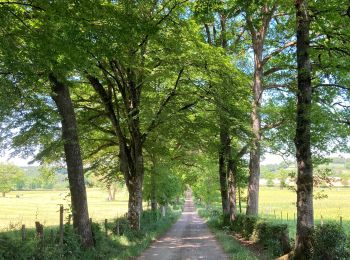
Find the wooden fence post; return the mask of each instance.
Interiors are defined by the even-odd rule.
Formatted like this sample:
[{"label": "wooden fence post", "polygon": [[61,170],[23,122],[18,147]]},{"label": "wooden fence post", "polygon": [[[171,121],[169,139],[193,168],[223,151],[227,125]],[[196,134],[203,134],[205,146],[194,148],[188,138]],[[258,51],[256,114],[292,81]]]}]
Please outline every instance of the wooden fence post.
[{"label": "wooden fence post", "polygon": [[21,229],[22,241],[25,241],[26,239],[26,229],[24,224],[23,224]]},{"label": "wooden fence post", "polygon": [[294,211],[294,223],[296,220],[296,215]]},{"label": "wooden fence post", "polygon": [[323,226],[323,216],[321,214],[321,226]]},{"label": "wooden fence post", "polygon": [[43,241],[44,237],[44,233],[43,226],[39,221],[36,221],[35,224],[37,237],[42,241]]},{"label": "wooden fence post", "polygon": [[63,244],[64,231],[63,220],[64,209],[63,205],[60,205],[59,216],[59,245],[62,246]]},{"label": "wooden fence post", "polygon": [[119,221],[117,221],[117,236],[121,235],[120,234],[120,228]]},{"label": "wooden fence post", "polygon": [[104,223],[105,227],[105,234],[107,238],[108,236],[108,226],[107,228],[108,224],[108,220],[106,218]]},{"label": "wooden fence post", "polygon": [[342,216],[340,216],[340,226],[342,226]]},{"label": "wooden fence post", "polygon": [[276,213],[274,209],[274,217],[276,220]]}]

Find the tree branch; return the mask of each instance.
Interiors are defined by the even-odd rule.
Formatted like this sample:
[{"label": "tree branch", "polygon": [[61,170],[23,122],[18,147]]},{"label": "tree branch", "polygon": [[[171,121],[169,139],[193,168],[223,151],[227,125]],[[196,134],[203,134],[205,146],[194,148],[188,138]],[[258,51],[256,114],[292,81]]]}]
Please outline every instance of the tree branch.
[{"label": "tree branch", "polygon": [[44,11],[46,10],[38,6],[32,4],[20,2],[12,2],[8,1],[6,2],[0,2],[0,5],[19,5],[24,6],[31,7],[35,9],[42,10],[40,11]]},{"label": "tree branch", "polygon": [[277,128],[284,124],[286,120],[284,119],[281,120],[277,122],[275,122],[268,124],[267,124],[261,127],[261,131],[265,131],[270,129]]},{"label": "tree branch", "polygon": [[149,133],[157,126],[157,122],[159,118],[159,117],[166,106],[176,93],[176,90],[178,86],[184,70],[184,68],[181,68],[178,74],[175,84],[173,88],[167,97],[161,104],[159,108],[151,122],[146,131],[142,136],[142,141],[143,143],[146,139]]},{"label": "tree branch", "polygon": [[350,87],[345,86],[338,84],[319,84],[312,87],[313,90],[318,88],[321,87],[329,87],[333,86],[338,88],[350,91]]},{"label": "tree branch", "polygon": [[266,64],[271,58],[277,55],[283,51],[284,50],[292,46],[296,45],[296,41],[292,41],[287,43],[286,44],[279,48],[271,52],[270,54],[263,58],[262,64]]}]

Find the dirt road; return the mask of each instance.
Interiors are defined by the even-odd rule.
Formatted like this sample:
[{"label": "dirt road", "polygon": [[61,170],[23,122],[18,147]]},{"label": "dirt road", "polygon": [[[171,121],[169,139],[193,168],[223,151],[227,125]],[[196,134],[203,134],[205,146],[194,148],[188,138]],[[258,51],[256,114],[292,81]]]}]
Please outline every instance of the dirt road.
[{"label": "dirt road", "polygon": [[221,259],[230,259],[223,251],[221,247],[215,239],[214,235],[210,232],[207,226],[201,218],[197,214],[191,197],[189,194],[185,203],[184,211],[181,217],[171,228],[168,232],[156,241],[152,243],[150,247],[144,251],[142,255],[136,259],[143,260],[174,260],[181,259],[185,260],[202,259],[214,259],[212,260]]}]

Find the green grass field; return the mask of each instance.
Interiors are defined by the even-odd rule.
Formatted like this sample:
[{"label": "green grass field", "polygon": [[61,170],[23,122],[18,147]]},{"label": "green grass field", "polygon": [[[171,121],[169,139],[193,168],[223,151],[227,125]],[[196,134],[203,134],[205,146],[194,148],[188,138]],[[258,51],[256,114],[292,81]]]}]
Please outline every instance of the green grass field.
[{"label": "green grass field", "polygon": [[[296,218],[296,193],[287,189],[282,190],[276,187],[260,187],[260,196],[259,201],[260,205],[259,216],[275,221],[281,221],[288,224],[291,236],[295,236],[295,223],[294,214]],[[331,222],[340,222],[340,217],[342,217],[343,225],[346,231],[350,232],[350,188],[333,187],[330,189],[325,189],[325,193],[328,197],[326,198],[314,200],[314,212],[315,224],[321,224],[321,215],[324,223]],[[319,192],[322,189],[315,189],[315,193]],[[282,220],[281,217],[281,212],[282,214]],[[288,221],[287,218],[287,213],[288,215]]]},{"label": "green grass field", "polygon": [[[59,216],[58,214],[59,204],[63,204],[68,210],[69,199],[67,190],[54,190],[50,191],[15,191],[10,193],[4,198],[0,197],[0,230],[7,231],[5,230],[19,229],[23,223],[28,227],[33,227],[36,219],[46,226],[58,225]],[[289,225],[291,236],[295,235],[295,227],[294,214],[296,214],[296,209],[295,205],[296,197],[295,193],[287,189],[282,190],[276,187],[260,187],[260,206],[259,215],[272,221],[284,222]],[[325,191],[329,198],[314,200],[315,218],[315,224],[321,223],[321,215],[325,224],[330,221],[339,221],[342,216],[343,225],[346,230],[350,232],[350,188],[338,188],[334,187]],[[124,214],[127,210],[127,192],[124,188],[118,192],[115,201],[107,201],[107,191],[99,189],[87,189],[88,194],[89,210],[91,218],[95,221],[101,221],[106,218],[111,219]],[[17,199],[16,195],[21,195]],[[316,188],[315,192],[320,191]],[[68,212],[65,214],[67,218]]]},{"label": "green grass field", "polygon": [[[5,198],[0,197],[0,230],[5,231],[15,229],[19,229],[23,223],[28,227],[34,227],[35,221],[39,221],[46,226],[58,225],[59,221],[59,205],[63,204],[65,209],[69,209],[69,205],[70,201],[68,195],[68,190],[49,190],[43,191],[37,190],[35,191],[14,191],[7,194]],[[111,219],[126,213],[127,211],[127,201],[128,195],[125,189],[119,190],[116,195],[116,201],[107,201],[108,194],[106,190],[97,189],[87,189],[90,217],[95,221],[101,221],[105,219]],[[67,217],[69,213],[67,211],[64,216]],[[16,195],[20,195],[17,199]]]}]

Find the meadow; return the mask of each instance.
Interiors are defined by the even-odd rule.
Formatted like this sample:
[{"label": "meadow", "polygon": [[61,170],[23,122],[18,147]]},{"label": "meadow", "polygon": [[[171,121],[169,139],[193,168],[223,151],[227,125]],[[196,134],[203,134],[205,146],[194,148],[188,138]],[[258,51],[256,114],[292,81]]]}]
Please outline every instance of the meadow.
[{"label": "meadow", "polygon": [[[59,216],[58,211],[60,203],[68,210],[64,213],[66,218],[68,215],[69,203],[68,190],[37,190],[35,191],[14,191],[7,194],[5,198],[0,197],[0,230],[5,231],[19,229],[23,223],[28,227],[34,227],[35,221],[39,221],[46,226],[53,226],[58,225]],[[259,213],[260,217],[269,219],[271,221],[287,223],[289,225],[290,235],[294,238],[295,232],[295,226],[296,206],[295,208],[296,195],[293,191],[276,187],[263,187],[260,187],[260,208]],[[321,215],[324,223],[331,222],[340,222],[340,216],[342,219],[342,223],[345,229],[350,233],[350,188],[334,187],[330,189],[325,189],[326,198],[314,200],[314,208],[315,224],[321,223]],[[122,189],[117,192],[115,201],[107,201],[108,194],[106,190],[95,188],[87,189],[90,216],[95,221],[102,221],[105,219],[112,219],[127,213],[127,199],[128,197],[126,189]],[[315,189],[315,195],[322,190],[320,189]],[[243,204],[243,212],[245,211]]]},{"label": "meadow", "polygon": [[[6,197],[0,197],[0,231],[7,231],[20,228],[23,223],[28,227],[34,227],[36,221],[38,221],[46,226],[56,226],[59,222],[59,205],[63,204],[66,210],[65,214],[65,218],[67,218],[69,214],[69,204],[70,202],[68,190],[36,190],[32,191],[13,191],[7,194]],[[95,221],[101,221],[105,219],[112,219],[122,215],[127,212],[128,197],[126,189],[122,189],[117,192],[115,201],[107,201],[108,195],[106,190],[95,188],[89,188],[87,191],[90,217]]]},{"label": "meadow", "polygon": [[[260,187],[260,191],[259,204],[260,208],[259,213],[260,217],[268,219],[272,221],[281,222],[288,224],[291,237],[295,237],[296,215],[296,193],[285,188],[281,189],[277,187]],[[334,222],[340,223],[340,217],[342,220],[342,224],[347,232],[350,232],[350,188],[344,187],[333,187],[324,189],[318,188],[314,188],[314,194],[317,194],[323,190],[326,196],[328,197],[319,199],[314,199],[314,214],[315,224],[320,224],[322,220],[323,223]]]}]

